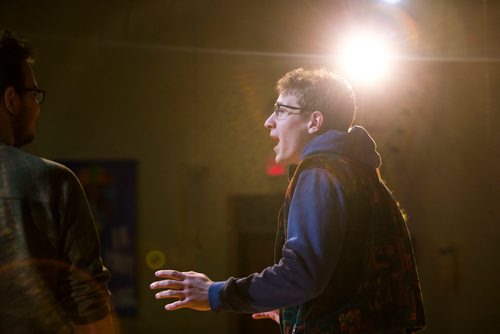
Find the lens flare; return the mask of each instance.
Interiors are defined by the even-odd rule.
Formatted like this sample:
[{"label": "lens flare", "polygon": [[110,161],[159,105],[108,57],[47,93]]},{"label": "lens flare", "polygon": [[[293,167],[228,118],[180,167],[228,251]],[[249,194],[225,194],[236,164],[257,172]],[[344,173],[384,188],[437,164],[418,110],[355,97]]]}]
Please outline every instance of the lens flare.
[{"label": "lens flare", "polygon": [[147,254],[146,259],[146,263],[150,269],[159,269],[163,267],[165,263],[165,256],[163,252],[159,250],[152,250]]},{"label": "lens flare", "polygon": [[338,59],[339,65],[351,80],[371,83],[382,79],[389,74],[391,66],[392,55],[392,51],[388,42],[384,37],[373,32],[356,32],[346,38],[344,42],[341,46],[341,50]]}]

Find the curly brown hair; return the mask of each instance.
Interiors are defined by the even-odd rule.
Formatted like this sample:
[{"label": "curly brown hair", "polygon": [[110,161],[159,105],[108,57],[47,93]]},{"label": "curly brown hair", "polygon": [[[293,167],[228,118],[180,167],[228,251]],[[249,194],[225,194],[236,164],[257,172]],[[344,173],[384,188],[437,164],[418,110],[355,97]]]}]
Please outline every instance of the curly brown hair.
[{"label": "curly brown hair", "polygon": [[279,94],[295,94],[299,99],[300,106],[306,110],[323,112],[324,118],[324,124],[323,131],[330,130],[334,130],[347,131],[352,125],[354,121],[356,113],[356,103],[354,93],[350,84],[342,77],[336,73],[330,72],[323,68],[310,70],[302,68],[298,68],[287,73],[277,82],[276,88]]}]

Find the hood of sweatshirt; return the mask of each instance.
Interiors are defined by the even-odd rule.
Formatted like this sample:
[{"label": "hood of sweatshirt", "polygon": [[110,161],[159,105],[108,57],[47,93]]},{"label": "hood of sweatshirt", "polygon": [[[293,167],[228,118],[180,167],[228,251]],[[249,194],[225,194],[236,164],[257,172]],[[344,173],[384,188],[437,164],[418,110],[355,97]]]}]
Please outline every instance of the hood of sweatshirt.
[{"label": "hood of sweatshirt", "polygon": [[316,137],[309,142],[304,149],[301,156],[301,160],[312,154],[324,153],[340,155],[375,168],[381,167],[381,157],[376,148],[376,143],[364,128],[360,126],[353,126],[348,132],[344,132],[336,130],[330,130]]}]

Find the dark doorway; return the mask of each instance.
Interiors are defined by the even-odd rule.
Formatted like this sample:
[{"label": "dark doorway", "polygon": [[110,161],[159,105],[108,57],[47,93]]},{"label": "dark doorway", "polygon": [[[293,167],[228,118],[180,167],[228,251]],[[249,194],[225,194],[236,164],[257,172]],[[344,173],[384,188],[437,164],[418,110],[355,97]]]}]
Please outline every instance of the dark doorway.
[{"label": "dark doorway", "polygon": [[[274,264],[274,247],[277,216],[283,202],[283,194],[270,195],[230,196],[229,202],[230,250],[230,267],[232,271],[231,275],[237,277],[244,277],[256,272],[260,272],[265,268]],[[250,314],[235,314],[232,320],[232,327],[235,333],[244,334],[267,334],[280,333],[279,326],[270,319],[258,320],[253,320]]]}]

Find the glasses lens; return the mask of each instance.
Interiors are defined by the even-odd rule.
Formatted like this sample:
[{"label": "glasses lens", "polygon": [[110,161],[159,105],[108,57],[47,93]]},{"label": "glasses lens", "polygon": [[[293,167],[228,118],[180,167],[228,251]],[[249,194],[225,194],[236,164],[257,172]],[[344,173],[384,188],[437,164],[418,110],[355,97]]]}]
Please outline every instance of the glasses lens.
[{"label": "glasses lens", "polygon": [[283,110],[282,110],[278,108],[279,109],[276,109],[274,113],[275,113],[275,117],[277,120],[281,119],[283,114]]},{"label": "glasses lens", "polygon": [[36,92],[35,98],[37,103],[40,104],[43,102],[44,98],[44,92],[39,91],[41,92]]},{"label": "glasses lens", "polygon": [[278,106],[276,103],[273,108],[273,111],[275,119],[278,119],[280,115],[280,111]]}]

